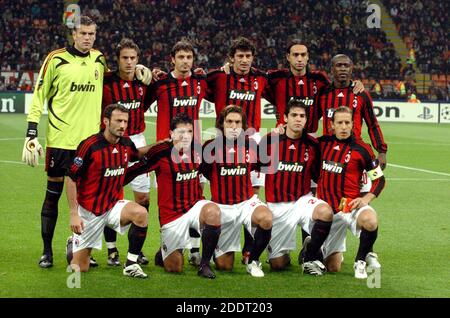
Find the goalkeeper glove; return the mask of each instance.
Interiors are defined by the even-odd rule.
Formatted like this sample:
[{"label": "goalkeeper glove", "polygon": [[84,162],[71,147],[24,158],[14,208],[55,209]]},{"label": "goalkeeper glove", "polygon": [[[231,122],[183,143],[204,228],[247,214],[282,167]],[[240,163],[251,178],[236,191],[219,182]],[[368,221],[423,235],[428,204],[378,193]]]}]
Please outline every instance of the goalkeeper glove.
[{"label": "goalkeeper glove", "polygon": [[149,68],[148,68],[141,64],[137,64],[135,68],[135,70],[136,78],[143,83],[143,84],[148,85],[151,83],[152,77],[152,73]]},{"label": "goalkeeper glove", "polygon": [[24,145],[22,156],[22,161],[29,165],[33,167],[38,165],[39,157],[43,157],[43,149],[39,142],[37,138],[37,123],[29,122],[28,125],[27,133]]}]

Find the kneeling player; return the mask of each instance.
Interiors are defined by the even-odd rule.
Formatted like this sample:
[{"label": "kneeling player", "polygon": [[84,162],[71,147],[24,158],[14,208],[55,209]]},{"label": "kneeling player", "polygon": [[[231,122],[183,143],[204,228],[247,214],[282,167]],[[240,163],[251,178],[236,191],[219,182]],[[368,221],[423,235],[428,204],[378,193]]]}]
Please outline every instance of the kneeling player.
[{"label": "kneeling player", "polygon": [[127,200],[120,200],[122,193],[125,176],[129,161],[138,160],[140,156],[148,150],[150,146],[142,148],[138,151],[130,139],[123,136],[126,130],[128,121],[128,109],[118,104],[111,104],[105,108],[103,121],[105,129],[83,141],[78,148],[73,162],[69,170],[68,187],[67,191],[70,209],[70,225],[74,235],[67,240],[67,259],[74,269],[84,272],[89,270],[90,255],[92,248],[101,249],[102,243],[102,235],[106,225],[123,235],[128,228],[129,249],[126,263],[124,267],[123,274],[127,276],[142,278],[148,277],[137,263],[138,255],[142,248],[146,237],[148,220],[146,209],[138,204]]},{"label": "kneeling player", "polygon": [[170,125],[170,133],[172,141],[159,144],[150,149],[143,160],[128,169],[126,182],[144,172],[155,171],[158,184],[158,198],[161,241],[161,250],[164,269],[169,272],[181,272],[184,260],[182,250],[192,248],[189,233],[190,228],[195,230],[201,234],[203,247],[198,273],[199,276],[214,279],[215,275],[210,267],[210,261],[218,242],[221,230],[221,215],[219,207],[214,203],[204,199],[198,174],[201,158],[192,147],[193,135],[193,121],[186,113],[180,113],[173,118]]},{"label": "kneeling player", "polygon": [[318,253],[330,230],[333,214],[330,206],[324,201],[313,197],[311,190],[311,179],[317,180],[319,169],[319,155],[318,143],[316,139],[307,134],[305,127],[307,121],[308,107],[302,101],[294,99],[287,104],[284,115],[284,120],[287,124],[284,133],[279,135],[274,133],[266,135],[260,143],[260,152],[266,149],[271,163],[266,174],[265,188],[268,205],[273,214],[273,222],[272,237],[268,245],[269,261],[272,269],[277,270],[285,269],[290,263],[289,251],[296,249],[296,239],[297,225],[301,226],[306,232],[311,234],[305,242],[304,247],[299,257],[304,272],[313,275],[322,275],[325,271],[325,267],[320,260]]},{"label": "kneeling player", "polygon": [[206,142],[203,147],[203,159],[201,167],[201,171],[205,177],[209,179],[211,188],[212,200],[219,205],[222,215],[222,231],[215,254],[216,268],[223,270],[232,270],[234,262],[234,252],[240,251],[240,235],[242,224],[251,233],[254,239],[250,249],[250,257],[246,271],[254,277],[263,277],[264,273],[259,258],[270,240],[272,225],[272,214],[265,204],[261,202],[253,192],[250,176],[250,172],[257,167],[257,143],[245,136],[243,129],[247,127],[245,115],[241,107],[230,105],[222,110],[216,123],[216,127],[220,130],[219,135],[213,140]]},{"label": "kneeling player", "polygon": [[[334,111],[331,120],[331,125],[334,132],[334,136],[323,136],[319,138],[321,153],[321,171],[318,183],[318,197],[328,202],[334,210],[333,222],[329,236],[323,246],[323,254],[328,271],[335,272],[340,271],[342,260],[342,254],[346,249],[346,230],[350,229],[353,234],[359,238],[360,242],[354,265],[355,277],[362,279],[367,277],[366,267],[381,268],[377,255],[373,251],[373,246],[377,237],[378,224],[376,212],[369,204],[375,197],[379,196],[385,185],[385,179],[379,163],[369,145],[365,144],[361,139],[355,137],[352,132],[353,125],[352,110],[345,106],[341,106]],[[364,168],[372,181],[370,192],[361,197],[359,184]]]}]

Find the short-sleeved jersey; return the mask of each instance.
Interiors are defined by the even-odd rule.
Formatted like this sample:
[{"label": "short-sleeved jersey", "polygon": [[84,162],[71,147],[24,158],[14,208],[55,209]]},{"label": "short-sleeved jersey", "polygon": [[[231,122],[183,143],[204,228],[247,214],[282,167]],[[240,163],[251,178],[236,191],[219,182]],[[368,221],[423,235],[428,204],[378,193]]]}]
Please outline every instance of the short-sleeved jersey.
[{"label": "short-sleeved jersey", "polygon": [[85,54],[78,51],[73,47],[69,47],[53,51],[47,56],[40,71],[27,121],[39,123],[44,106],[44,101],[48,100],[48,120],[46,140],[47,147],[75,150],[81,141],[100,130],[101,111],[104,71],[107,69],[105,59],[102,53],[93,49]]},{"label": "short-sleeved jersey", "polygon": [[131,140],[127,137],[121,137],[118,143],[112,144],[107,141],[102,133],[98,133],[83,141],[78,147],[72,164],[69,169],[68,174],[70,178],[76,182],[77,188],[77,202],[84,208],[92,212],[97,216],[105,213],[113,207],[118,200],[122,198],[122,190],[124,183],[128,163],[139,159],[138,151]]},{"label": "short-sleeved jersey", "polygon": [[[271,101],[276,107],[277,124],[284,124],[284,112],[289,101],[294,98],[302,100],[309,108],[309,113],[308,118],[313,118],[313,112],[315,107],[314,103],[315,97],[322,88],[330,85],[330,81],[325,73],[317,71],[307,71],[304,76],[295,76],[289,69],[278,70],[268,71],[268,77],[271,94],[273,100]],[[313,127],[309,127],[311,120],[308,121],[307,131],[310,132]]]},{"label": "short-sleeved jersey", "polygon": [[204,199],[198,175],[198,171],[201,159],[200,155],[193,150],[187,154],[178,152],[174,147],[172,142],[163,142],[152,147],[142,159],[128,169],[125,183],[129,182],[139,175],[149,171],[154,171],[157,177],[158,187],[158,197],[159,217],[160,225],[162,226],[180,217],[187,212],[200,200]]},{"label": "short-sleeved jersey", "polygon": [[340,201],[343,197],[350,199],[354,199],[360,196],[360,179],[365,169],[372,181],[370,192],[377,196],[381,193],[385,184],[385,180],[381,169],[370,146],[360,139],[353,136],[343,140],[339,140],[334,136],[323,136],[318,139],[319,141],[321,155],[320,170],[320,176],[318,182],[317,193],[317,197],[329,203],[336,214],[337,214]]},{"label": "short-sleeved jersey", "polygon": [[[320,162],[318,141],[305,132],[297,139],[291,139],[285,134],[280,135],[268,134],[261,141],[259,145],[260,149],[263,145],[268,151],[268,155],[273,163],[265,175],[265,193],[267,202],[292,202],[297,200],[302,196],[308,194],[311,190],[311,180],[317,181],[319,173],[319,164]],[[273,148],[269,146],[273,144],[277,146]],[[274,148],[274,153],[271,152]]]},{"label": "short-sleeved jersey", "polygon": [[203,159],[200,170],[203,175],[210,181],[211,196],[211,200],[217,203],[230,205],[239,203],[249,199],[253,196],[253,190],[250,175],[250,171],[259,169],[257,144],[253,139],[245,138],[245,140],[233,141],[228,140],[221,135],[216,138],[208,141],[203,145]]},{"label": "short-sleeved jersey", "polygon": [[206,93],[206,75],[199,73],[194,73],[192,70],[192,75],[186,78],[175,78],[172,71],[158,80],[150,85],[149,105],[156,100],[158,108],[157,119],[157,140],[162,140],[169,137],[170,125],[170,121],[179,113],[185,113],[195,121],[199,119],[200,105]]},{"label": "short-sleeved jersey", "polygon": [[[131,81],[121,79],[118,73],[109,72],[104,75],[102,107],[103,111],[109,104],[117,103],[123,106],[129,110],[129,115],[128,124],[126,132],[126,136],[136,135],[144,132],[146,127],[144,114],[151,104],[145,101],[148,87],[138,80],[136,78]],[[102,121],[102,128],[104,125]]]},{"label": "short-sleeved jersey", "polygon": [[218,117],[222,109],[231,104],[239,106],[243,109],[246,115],[249,128],[253,128],[258,132],[261,126],[261,97],[269,98],[269,94],[268,83],[266,74],[253,68],[247,75],[237,75],[232,68],[227,76],[225,72],[218,70],[212,71],[207,75],[208,91],[207,99],[215,103],[215,110]]},{"label": "short-sleeved jersey", "polygon": [[369,94],[365,91],[359,94],[355,94],[351,86],[343,88],[337,88],[331,85],[318,94],[316,103],[318,107],[315,122],[313,125],[317,131],[318,124],[318,120],[323,117],[323,135],[332,135],[331,120],[334,110],[340,106],[349,106],[353,111],[353,132],[356,137],[361,138],[363,120],[365,121],[367,126],[372,145],[379,152],[385,153],[387,150],[387,145],[384,140],[382,132],[375,115],[372,100]]}]

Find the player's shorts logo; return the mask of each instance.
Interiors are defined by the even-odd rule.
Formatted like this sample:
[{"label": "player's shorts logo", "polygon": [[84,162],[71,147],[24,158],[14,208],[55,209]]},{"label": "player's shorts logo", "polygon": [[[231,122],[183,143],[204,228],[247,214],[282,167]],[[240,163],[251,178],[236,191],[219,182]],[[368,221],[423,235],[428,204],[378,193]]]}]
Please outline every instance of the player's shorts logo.
[{"label": "player's shorts logo", "polygon": [[162,247],[165,253],[166,251],[167,253],[167,247],[165,243],[164,242]]}]

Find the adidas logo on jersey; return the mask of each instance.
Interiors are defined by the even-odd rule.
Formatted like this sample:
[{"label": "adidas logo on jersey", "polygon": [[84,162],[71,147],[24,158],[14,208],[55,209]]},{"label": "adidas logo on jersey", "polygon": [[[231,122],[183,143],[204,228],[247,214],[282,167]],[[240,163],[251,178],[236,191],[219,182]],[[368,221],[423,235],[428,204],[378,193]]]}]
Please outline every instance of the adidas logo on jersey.
[{"label": "adidas logo on jersey", "polygon": [[[310,106],[312,106],[314,101],[314,99],[312,98],[307,98],[301,99],[299,98],[298,100],[302,101],[305,105]],[[295,98],[293,95],[291,98],[291,100]]]},{"label": "adidas logo on jersey", "polygon": [[104,174],[104,177],[113,177],[123,175],[125,172],[125,168],[121,167],[114,169],[107,168]]},{"label": "adidas logo on jersey", "polygon": [[240,168],[242,167],[231,168],[221,167],[220,174],[220,176],[235,176],[246,175],[247,173],[247,168],[245,167]]},{"label": "adidas logo on jersey", "polygon": [[123,88],[129,88],[130,86],[126,81],[123,86]]},{"label": "adidas logo on jersey", "polygon": [[123,106],[129,110],[134,109],[138,109],[140,106],[140,101],[134,101],[130,102],[119,102],[117,103]]},{"label": "adidas logo on jersey", "polygon": [[72,82],[70,88],[70,92],[78,91],[83,92],[95,92],[95,85],[92,84],[91,85],[89,81],[87,84],[77,84],[74,82]]},{"label": "adidas logo on jersey", "polygon": [[173,107],[197,106],[198,99],[196,96],[192,96],[190,97],[184,97],[174,98],[173,105]]},{"label": "adidas logo on jersey", "polygon": [[236,99],[240,100],[251,101],[255,100],[256,96],[256,93],[251,91],[245,91],[235,90],[231,90],[230,93],[229,98],[232,99]]},{"label": "adidas logo on jersey", "polygon": [[198,174],[198,171],[193,170],[192,172],[184,173],[177,172],[176,178],[176,182],[189,180],[197,178]]},{"label": "adidas logo on jersey", "polygon": [[333,173],[337,173],[338,174],[342,173],[343,169],[343,164],[325,160],[323,161],[322,162],[322,170]]},{"label": "adidas logo on jersey", "polygon": [[302,172],[304,167],[303,165],[296,162],[297,163],[283,163],[281,160],[278,165],[278,171],[295,172],[301,173]]},{"label": "adidas logo on jersey", "polygon": [[339,97],[344,97],[344,96],[343,92],[341,92],[336,96]]}]

